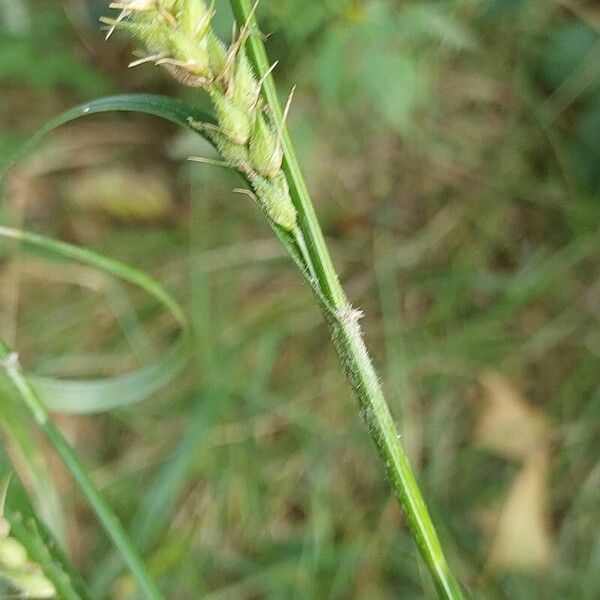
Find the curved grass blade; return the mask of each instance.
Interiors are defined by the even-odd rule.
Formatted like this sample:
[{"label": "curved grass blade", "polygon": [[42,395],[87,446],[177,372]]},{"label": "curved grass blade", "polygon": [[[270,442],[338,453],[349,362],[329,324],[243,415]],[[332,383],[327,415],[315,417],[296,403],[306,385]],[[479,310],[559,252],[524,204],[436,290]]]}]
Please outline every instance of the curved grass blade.
[{"label": "curved grass blade", "polygon": [[46,237],[16,229],[0,226],[0,237],[11,238],[21,241],[25,247],[63,259],[69,259],[93,267],[139,287],[153,297],[171,313],[179,327],[179,336],[169,349],[155,362],[149,364],[132,373],[109,378],[80,380],[58,379],[28,375],[28,379],[39,394],[47,408],[56,411],[76,413],[87,413],[103,411],[132,404],[145,398],[171,381],[183,368],[187,360],[188,325],[183,311],[177,302],[149,276],[128,266],[85,249]]},{"label": "curved grass blade", "polygon": [[[213,141],[200,129],[191,123],[201,123],[216,124],[213,116],[176,99],[160,95],[150,94],[124,94],[95,99],[68,110],[50,120],[29,139],[11,159],[0,165],[0,179],[24,155],[32,149],[47,135],[60,126],[80,118],[108,112],[135,112],[159,117],[178,125],[192,130],[214,146]],[[322,293],[323,281],[319,286],[311,276],[302,249],[295,238],[271,220],[265,212],[267,221],[314,292],[321,305],[326,309],[330,304],[329,299]],[[329,273],[335,273],[332,266]],[[309,241],[313,246],[311,237]]]},{"label": "curved grass blade", "polygon": [[[68,110],[50,120],[40,129],[8,160],[0,164],[0,180],[9,169],[23,156],[32,149],[47,135],[57,128],[77,119],[98,114],[112,112],[134,112],[159,117],[178,125],[192,130],[213,145],[213,141],[199,128],[191,123],[201,123],[216,124],[213,116],[176,99],[165,96],[153,94],[124,94],[95,99]],[[306,267],[301,250],[296,243],[288,233],[268,219],[276,234],[289,252],[291,257],[301,270],[305,271]]]},{"label": "curved grass blade", "polygon": [[[181,326],[181,336],[157,362],[145,366],[133,373],[113,378],[81,380],[61,380],[31,375],[29,379],[41,396],[46,406],[55,411],[78,413],[92,413],[132,404],[148,396],[171,381],[183,367],[186,360],[186,347],[187,327],[181,309],[154,281],[141,273],[109,259],[64,243],[0,226],[0,235],[19,239],[38,250],[42,250],[92,266],[141,287],[169,309]],[[211,116],[176,99],[150,94],[131,94],[100,98],[75,107],[50,120],[28,140],[13,158],[0,167],[0,177],[49,133],[60,126],[82,117],[108,112],[136,112],[160,117],[181,126],[190,128],[190,120],[210,123],[215,122]]]},{"label": "curved grass blade", "polygon": [[[27,410],[12,389],[11,383],[0,376],[0,396],[1,400],[0,421],[0,437],[6,457],[12,462],[15,472],[19,474],[19,480],[27,482],[27,492],[39,518],[43,520],[53,535],[61,544],[66,545],[67,531],[60,495],[56,488],[56,482],[49,468],[49,459],[44,447],[39,444],[39,436],[33,431],[27,418]],[[1,450],[0,452],[0,474],[3,469]],[[15,487],[13,482],[11,489]]]},{"label": "curved grass blade", "polygon": [[2,164],[0,162],[0,179],[23,156],[36,146],[44,137],[58,127],[80,118],[97,114],[112,112],[135,112],[159,117],[178,125],[192,129],[190,125],[190,118],[197,122],[214,123],[214,119],[211,115],[190,106],[176,99],[159,95],[147,94],[124,94],[96,99],[85,103],[68,110],[50,120],[29,139],[18,151]]}]

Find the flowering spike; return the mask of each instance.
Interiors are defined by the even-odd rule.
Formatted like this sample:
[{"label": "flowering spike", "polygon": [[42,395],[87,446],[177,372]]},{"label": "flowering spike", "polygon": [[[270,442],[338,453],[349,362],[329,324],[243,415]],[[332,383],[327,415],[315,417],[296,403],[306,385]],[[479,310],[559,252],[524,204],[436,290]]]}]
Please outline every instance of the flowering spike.
[{"label": "flowering spike", "polygon": [[206,34],[206,45],[210,67],[216,78],[220,78],[223,74],[225,72],[227,60],[226,47],[224,43],[216,37],[217,36],[211,31]]},{"label": "flowering spike", "polygon": [[252,185],[265,211],[271,220],[284,229],[288,231],[294,231],[297,225],[296,216],[296,210],[291,199],[287,182],[283,173],[281,172],[272,180],[268,180],[258,175],[251,176]]},{"label": "flowering spike", "polygon": [[259,98],[262,81],[258,81],[244,48],[249,32],[249,19],[228,48],[213,32],[211,22],[214,15],[214,2],[209,6],[202,0],[123,0],[110,5],[121,12],[117,18],[103,20],[110,28],[109,34],[116,28],[123,28],[144,43],[148,54],[131,65],[153,62],[164,67],[179,81],[188,86],[201,87],[207,91],[213,103],[218,125],[200,124],[190,121],[191,126],[200,130],[212,140],[224,162],[241,172],[250,183],[258,201],[269,219],[289,232],[296,228],[296,211],[290,197],[287,181],[281,169],[282,159],[281,129],[273,121],[272,115],[261,104]]},{"label": "flowering spike", "polygon": [[208,132],[209,136],[214,143],[220,155],[242,173],[247,176],[252,172],[252,170],[246,146],[232,142],[227,136],[219,132]]},{"label": "flowering spike", "polygon": [[206,4],[201,0],[180,0],[177,6],[173,12],[178,15],[178,23],[183,31],[192,36],[200,38],[203,33],[202,29],[210,26],[210,22],[213,12],[212,8],[207,8]]}]

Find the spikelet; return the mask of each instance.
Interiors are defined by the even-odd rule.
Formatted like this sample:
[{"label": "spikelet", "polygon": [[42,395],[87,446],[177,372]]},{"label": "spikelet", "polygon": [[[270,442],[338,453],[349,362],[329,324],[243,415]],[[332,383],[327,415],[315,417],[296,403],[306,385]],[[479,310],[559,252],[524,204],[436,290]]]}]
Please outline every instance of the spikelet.
[{"label": "spikelet", "polygon": [[228,137],[234,142],[241,145],[245,145],[249,142],[251,131],[251,122],[249,113],[240,105],[221,93],[213,91],[211,94],[218,122],[222,133]]},{"label": "spikelet", "polygon": [[281,171],[282,159],[282,151],[277,132],[267,123],[263,114],[259,113],[256,117],[253,128],[249,144],[249,154],[252,164],[258,173],[266,177],[273,178]]},{"label": "spikelet", "polygon": [[250,114],[255,112],[260,92],[260,88],[255,76],[251,65],[242,46],[236,55],[234,75],[232,79],[233,87],[233,100],[239,107],[244,109]]},{"label": "spikelet", "polygon": [[266,213],[274,222],[286,230],[293,231],[297,225],[295,208],[290,197],[288,184],[284,174],[281,171],[274,179],[270,180],[255,174],[250,177],[250,180],[257,196],[261,202]]},{"label": "spikelet", "polygon": [[211,30],[206,33],[206,47],[208,55],[209,63],[212,72],[218,75],[225,72],[227,61],[227,50],[225,44],[220,40],[217,37]]},{"label": "spikelet", "polygon": [[280,227],[292,231],[296,226],[296,211],[290,196],[286,179],[282,171],[282,150],[276,124],[272,116],[260,100],[260,85],[244,49],[244,44],[248,31],[245,27],[229,48],[215,34],[210,23],[215,11],[202,0],[129,0],[113,3],[111,7],[121,11],[116,19],[102,19],[110,27],[109,34],[116,28],[124,29],[144,44],[148,52],[146,57],[133,63],[153,62],[164,67],[179,81],[185,85],[205,88],[213,103],[218,124],[217,128],[197,126],[210,137],[225,162],[242,173],[250,183],[257,198],[267,216]]}]

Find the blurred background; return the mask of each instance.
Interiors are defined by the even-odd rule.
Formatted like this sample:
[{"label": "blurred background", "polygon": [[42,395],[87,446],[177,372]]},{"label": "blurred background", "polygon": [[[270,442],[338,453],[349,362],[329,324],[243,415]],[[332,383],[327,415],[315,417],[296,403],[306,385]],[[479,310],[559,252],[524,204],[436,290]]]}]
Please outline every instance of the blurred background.
[{"label": "blurred background", "polygon": [[[333,256],[353,304],[365,310],[363,325],[394,414],[453,567],[475,598],[600,599],[600,236],[600,10],[593,0],[263,0],[258,11],[283,98],[297,84],[289,125]],[[183,303],[193,323],[193,357],[187,370],[170,385],[138,405],[89,417],[54,416],[147,558],[168,599],[357,599],[434,598],[434,594],[337,363],[318,309],[252,203],[231,191],[240,181],[226,170],[185,161],[209,151],[194,135],[142,116],[103,115],[63,127],[18,164],[3,183],[0,220],[90,248],[152,274]],[[206,107],[202,93],[180,86],[151,64],[127,69],[136,46],[117,33],[106,44],[97,19],[108,11],[106,1],[0,0],[0,154],[7,156],[51,116],[80,102],[111,92],[161,92]],[[137,366],[134,338],[149,356],[161,355],[173,330],[168,317],[144,295],[125,287],[124,307],[137,313],[124,336],[108,278],[75,264],[52,265],[4,246],[0,255],[0,329],[27,368],[39,373],[73,377],[120,374]],[[108,542],[69,476],[35,432],[8,383],[0,377],[1,473],[17,467],[10,502],[27,504],[21,485],[99,598],[134,599],[135,585],[115,562]],[[230,36],[232,18],[226,1],[217,0],[216,29]]]}]

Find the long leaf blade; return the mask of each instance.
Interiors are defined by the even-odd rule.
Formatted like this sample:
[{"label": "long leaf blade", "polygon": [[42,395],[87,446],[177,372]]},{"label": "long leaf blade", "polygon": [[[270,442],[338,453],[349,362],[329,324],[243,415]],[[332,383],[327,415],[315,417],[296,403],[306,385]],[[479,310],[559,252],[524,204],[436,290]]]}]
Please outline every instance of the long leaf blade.
[{"label": "long leaf blade", "polygon": [[191,120],[198,122],[214,123],[214,119],[211,115],[192,107],[177,99],[155,94],[125,94],[100,98],[84,103],[66,111],[50,120],[41,128],[20,148],[18,152],[0,164],[0,177],[4,176],[9,169],[23,156],[36,146],[44,137],[57,128],[80,118],[110,112],[134,112],[159,117],[180,126],[192,129]]},{"label": "long leaf blade", "polygon": [[185,365],[187,358],[188,325],[182,308],[157,282],[147,275],[119,262],[67,243],[24,231],[0,226],[0,237],[11,238],[22,242],[27,247],[37,251],[48,252],[59,258],[73,260],[92,267],[137,286],[156,299],[173,317],[179,328],[179,335],[168,350],[154,362],[143,366],[136,371],[123,375],[101,379],[68,380],[28,375],[28,379],[42,399],[46,407],[52,410],[79,414],[98,412],[129,405],[144,399],[173,380]]}]

